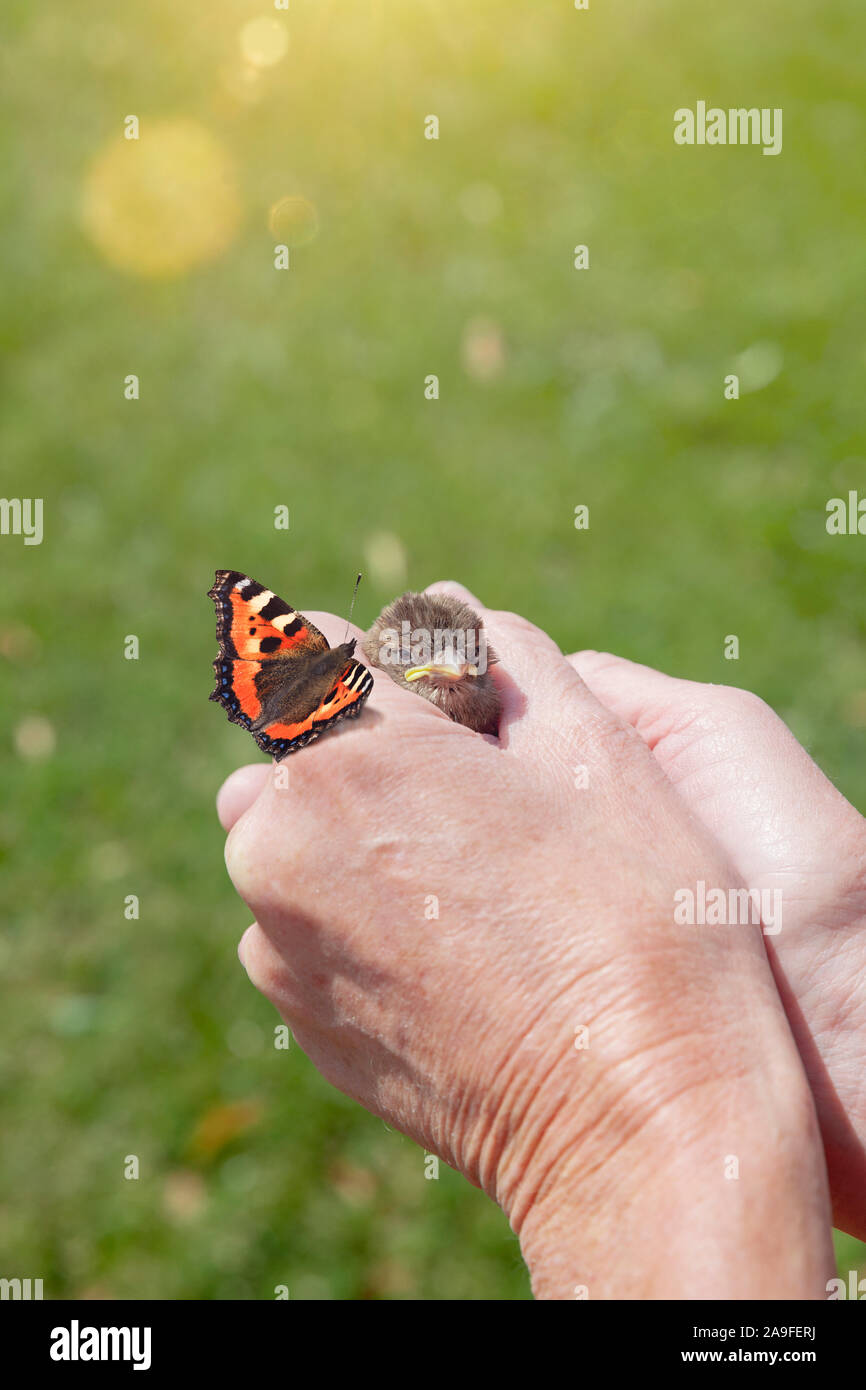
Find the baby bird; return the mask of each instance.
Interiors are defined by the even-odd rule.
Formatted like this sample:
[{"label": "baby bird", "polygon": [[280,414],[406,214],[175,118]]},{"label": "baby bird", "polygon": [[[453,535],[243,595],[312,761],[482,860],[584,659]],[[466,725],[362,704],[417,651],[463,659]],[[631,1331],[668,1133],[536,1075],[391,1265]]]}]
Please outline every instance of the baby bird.
[{"label": "baby bird", "polygon": [[489,669],[498,660],[487,641],[482,620],[469,605],[450,595],[407,592],[385,607],[364,638],[363,649],[369,664],[388,673],[397,684],[431,701],[452,719],[480,733],[497,734],[502,701]]}]

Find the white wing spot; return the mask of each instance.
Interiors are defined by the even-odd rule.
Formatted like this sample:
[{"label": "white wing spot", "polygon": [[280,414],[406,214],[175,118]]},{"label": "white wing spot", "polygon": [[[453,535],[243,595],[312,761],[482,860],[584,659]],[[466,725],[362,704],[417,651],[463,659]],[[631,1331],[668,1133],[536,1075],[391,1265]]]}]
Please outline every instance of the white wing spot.
[{"label": "white wing spot", "polygon": [[284,630],[286,626],[296,619],[298,615],[296,611],[292,610],[285,614],[277,615],[272,621],[273,626],[282,631]]},{"label": "white wing spot", "polygon": [[268,590],[263,590],[261,594],[255,596],[249,602],[249,606],[252,612],[258,613],[274,596],[273,592]]}]

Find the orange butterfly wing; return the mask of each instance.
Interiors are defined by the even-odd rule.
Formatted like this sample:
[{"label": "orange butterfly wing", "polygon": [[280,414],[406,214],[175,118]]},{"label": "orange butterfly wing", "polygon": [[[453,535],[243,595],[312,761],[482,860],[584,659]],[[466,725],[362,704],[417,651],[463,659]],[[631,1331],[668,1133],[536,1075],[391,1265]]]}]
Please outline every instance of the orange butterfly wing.
[{"label": "orange butterfly wing", "polygon": [[322,633],[307,619],[262,585],[238,571],[216,571],[215,582],[209,593],[216,607],[219,654],[213,664],[217,683],[209,698],[222,704],[229,720],[249,729],[261,749],[279,759],[312,740],[338,719],[357,716],[373,685],[373,677],[360,662],[351,661],[317,709],[301,722],[290,724],[277,722],[257,731],[251,727],[263,711],[256,677],[273,657],[302,659],[331,650]]},{"label": "orange butterfly wing", "polygon": [[254,737],[263,751],[273,753],[279,760],[289,752],[317,738],[327,727],[345,717],[357,717],[373,686],[373,678],[368,669],[359,662],[353,661],[315,711],[303,721],[291,725],[279,722],[270,725]]}]

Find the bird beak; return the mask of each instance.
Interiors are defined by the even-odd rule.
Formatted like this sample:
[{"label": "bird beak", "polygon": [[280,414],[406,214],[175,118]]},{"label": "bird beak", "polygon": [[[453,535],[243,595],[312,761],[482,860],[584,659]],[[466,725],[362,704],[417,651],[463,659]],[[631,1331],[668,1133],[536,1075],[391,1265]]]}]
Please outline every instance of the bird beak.
[{"label": "bird beak", "polygon": [[434,677],[439,676],[454,681],[459,681],[465,675],[477,676],[478,671],[476,666],[454,661],[445,661],[440,663],[431,663],[427,665],[409,668],[404,674],[405,680],[411,683],[426,677]]}]

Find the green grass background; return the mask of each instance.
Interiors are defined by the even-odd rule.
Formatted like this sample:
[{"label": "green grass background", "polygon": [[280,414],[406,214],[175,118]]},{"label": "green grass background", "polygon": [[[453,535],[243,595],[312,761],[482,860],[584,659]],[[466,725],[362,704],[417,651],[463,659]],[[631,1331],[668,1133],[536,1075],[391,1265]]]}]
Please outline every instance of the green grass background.
[{"label": "green grass background", "polygon": [[[243,568],[301,607],[341,611],[377,532],[399,538],[411,587],[457,576],[493,606],[516,608],[547,628],[564,648],[602,647],[695,679],[745,685],[770,700],[844,793],[866,810],[863,539],[825,534],[826,499],[866,485],[862,435],[866,15],[859,0],[694,6],[682,0],[615,0],[578,13],[566,0],[391,3],[291,0],[289,54],[260,80],[260,99],[233,107],[220,87],[246,20],[274,13],[265,0],[47,7],[5,0],[2,54],[2,495],[45,498],[45,543],[0,538],[0,685],[3,713],[2,1155],[0,1274],[44,1278],[46,1297],[267,1298],[283,1283],[295,1298],[527,1298],[528,1284],[516,1241],[492,1203],[449,1170],[427,1183],[419,1149],[325,1085],[299,1051],[274,1051],[272,1008],[251,988],[234,955],[247,915],[227,880],[212,799],[223,777],[256,750],[208,701],[215,644],[208,590],[215,567]],[[191,116],[212,132],[236,167],[243,222],[221,258],[164,282],[112,269],[82,230],[80,207],[88,168],[131,111],[143,122]],[[672,111],[697,102],[784,108],[784,153],[676,147]],[[304,195],[318,209],[319,234],[276,273],[267,209],[283,195]],[[725,402],[722,379],[753,346],[782,369],[762,388]],[[467,364],[462,345],[478,318],[501,344],[501,371],[485,380]],[[398,587],[372,565],[355,614],[365,627]],[[37,715],[55,730],[53,754],[22,756],[20,724]],[[839,1238],[840,1268],[866,1264],[866,1247]],[[591,270],[572,269],[573,245],[590,244]],[[123,400],[123,377],[140,374],[141,400]],[[722,659],[726,634],[740,636],[740,662]],[[590,531],[573,529],[575,504],[590,505]],[[438,143],[421,138],[428,113],[442,122]],[[140,661],[122,659],[127,633],[140,637]],[[125,1155],[140,1156],[140,1180],[123,1180]],[[291,530],[273,529],[276,505],[291,507]],[[441,399],[423,399],[427,374],[440,375]],[[140,920],[123,918],[128,893],[140,895]]]}]

